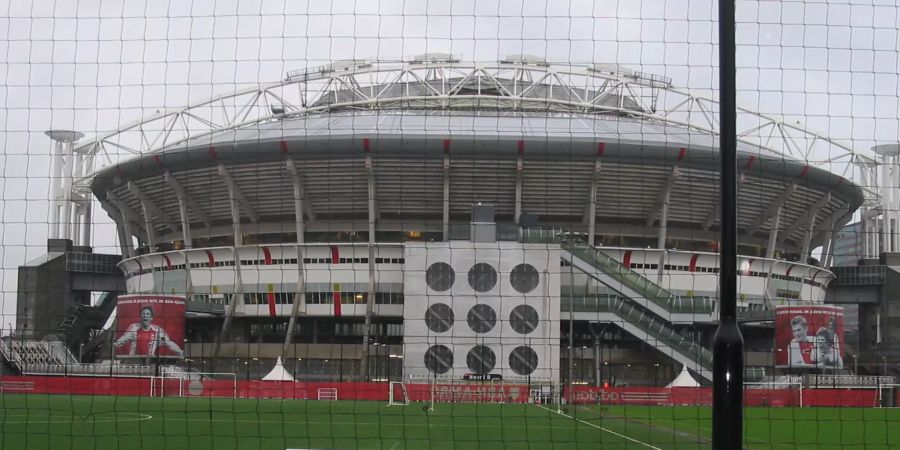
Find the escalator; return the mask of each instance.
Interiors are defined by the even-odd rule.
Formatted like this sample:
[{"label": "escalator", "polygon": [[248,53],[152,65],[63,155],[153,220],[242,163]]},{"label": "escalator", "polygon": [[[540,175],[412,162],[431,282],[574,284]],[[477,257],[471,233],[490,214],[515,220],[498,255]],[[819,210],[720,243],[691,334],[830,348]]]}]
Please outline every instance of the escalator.
[{"label": "escalator", "polygon": [[[615,292],[618,295],[595,297],[594,303],[597,320],[615,323],[626,331],[693,370],[707,380],[712,380],[712,351],[678,332],[672,326],[672,322],[691,323],[710,320],[714,305],[713,299],[703,302],[684,301],[658,285],[575,236],[560,230],[522,229],[522,243],[558,243],[562,249],[562,259]],[[576,304],[561,306],[561,312],[569,312],[568,306],[575,310],[579,298],[568,298]],[[582,298],[582,307],[586,306],[587,298]]]}]

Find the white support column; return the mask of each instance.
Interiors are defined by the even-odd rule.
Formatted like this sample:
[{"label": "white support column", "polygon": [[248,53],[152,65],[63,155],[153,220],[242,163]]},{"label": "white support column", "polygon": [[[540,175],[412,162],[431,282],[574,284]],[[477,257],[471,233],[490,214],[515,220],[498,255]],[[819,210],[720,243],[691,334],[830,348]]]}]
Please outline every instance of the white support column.
[{"label": "white support column", "polygon": [[71,231],[72,225],[72,206],[71,197],[73,181],[72,177],[73,161],[72,148],[73,144],[69,141],[61,144],[64,153],[62,157],[63,163],[62,198],[63,206],[61,215],[63,230],[62,238],[67,239],[72,239]]},{"label": "white support column", "polygon": [[189,220],[188,206],[186,200],[180,197],[178,197],[179,212],[181,224],[182,237],[185,249],[193,249],[191,232]]},{"label": "white support column", "polygon": [[[234,181],[230,176],[224,166],[220,164],[219,168],[219,172],[229,193],[229,199],[232,218],[233,234],[234,246],[237,247],[243,245],[240,215],[240,208],[239,193]],[[236,267],[239,267],[239,261],[235,260]],[[237,257],[237,252],[235,249],[235,257]]]},{"label": "white support column", "polygon": [[88,198],[84,203],[84,213],[83,217],[84,223],[82,229],[82,241],[80,245],[91,246],[92,218],[92,200],[89,196]]},{"label": "white support column", "polygon": [[121,252],[124,258],[130,258],[134,256],[134,249],[131,231],[127,221],[121,212],[118,211],[117,217],[114,217]]},{"label": "white support column", "polygon": [[[303,183],[299,173],[293,160],[287,158],[286,163],[287,169],[292,178],[293,186],[295,217],[295,232],[297,236],[297,243],[301,244],[305,242],[304,202],[305,195]],[[298,253],[300,248],[298,245]]]},{"label": "white support column", "polygon": [[886,157],[882,160],[881,193],[881,202],[880,206],[881,212],[881,252],[887,252],[891,251],[891,247],[890,212],[890,185],[891,181],[890,168]]},{"label": "white support column", "polygon": [[521,155],[517,158],[516,171],[516,185],[515,196],[514,219],[514,223],[519,223],[522,212],[522,200],[523,182],[522,178],[523,170],[523,160]]},{"label": "white support column", "polygon": [[156,235],[154,225],[151,218],[150,209],[146,202],[140,202],[143,216],[144,220],[145,228],[147,235],[147,245],[151,253],[155,252],[157,243],[156,239]]},{"label": "white support column", "polygon": [[658,239],[658,244],[657,248],[661,249],[665,249],[665,243],[667,236],[667,220],[671,191],[680,174],[678,167],[673,167],[658,195],[653,207],[646,221],[646,226],[651,228],[658,215],[660,221]]},{"label": "white support column", "polygon": [[776,245],[783,207],[779,206],[772,220],[772,226],[769,233],[769,237],[766,255],[767,258],[774,258],[774,256]]},{"label": "white support column", "polygon": [[894,252],[900,252],[900,203],[900,192],[897,191],[900,189],[900,155],[896,155],[891,159],[892,175],[892,196],[890,204],[890,208],[893,225],[892,227],[893,249]]},{"label": "white support column", "polygon": [[367,301],[366,306],[362,344],[360,372],[360,377],[367,382],[369,377],[368,368],[369,342],[372,318],[374,310],[376,291],[376,269],[375,265],[376,253],[376,249],[375,245],[376,239],[375,233],[376,227],[376,179],[374,169],[374,165],[371,156],[367,153],[365,159],[365,164],[367,172],[368,184],[368,204],[369,226]]},{"label": "white support column", "polygon": [[599,157],[595,161],[594,168],[591,180],[587,212],[588,226],[588,241],[591,245],[596,246],[596,217],[597,195],[599,180],[599,174],[601,170],[601,163]]},{"label": "white support column", "polygon": [[764,224],[770,219],[780,212],[781,208],[786,202],[796,191],[797,187],[797,183],[790,183],[785,189],[775,200],[771,202],[761,215],[759,215],[747,229],[745,233],[746,236],[751,236]]},{"label": "white support column", "polygon": [[50,224],[49,235],[50,240],[59,238],[60,220],[60,210],[61,206],[60,202],[63,165],[63,157],[62,142],[53,140],[51,144],[51,163],[52,169],[51,173],[50,194],[50,211],[49,220]]},{"label": "white support column", "polygon": [[[198,218],[203,222],[207,229],[211,228],[212,223],[205,211],[187,192],[170,172],[167,170],[164,174],[164,178],[166,182],[174,192],[179,201],[183,200]],[[183,213],[182,217],[186,217]]]},{"label": "white support column", "polygon": [[449,155],[445,155],[443,162],[443,200],[442,221],[443,241],[450,241],[449,229],[450,215],[450,160]]},{"label": "white support column", "polygon": [[810,247],[815,226],[815,215],[812,215],[809,220],[808,228],[804,236],[802,243],[801,256],[804,258],[808,258],[810,255]]}]

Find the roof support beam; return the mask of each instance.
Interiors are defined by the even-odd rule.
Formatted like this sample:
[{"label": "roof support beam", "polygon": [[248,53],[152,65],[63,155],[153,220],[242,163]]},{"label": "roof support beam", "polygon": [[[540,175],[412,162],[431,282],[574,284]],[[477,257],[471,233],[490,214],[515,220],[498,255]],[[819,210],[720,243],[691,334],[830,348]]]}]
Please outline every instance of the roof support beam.
[{"label": "roof support beam", "polygon": [[767,258],[774,258],[774,254],[775,250],[780,223],[783,208],[779,206],[775,215],[772,227],[770,229],[766,255]]},{"label": "roof support beam", "polygon": [[443,199],[442,222],[442,232],[444,241],[449,241],[450,239],[449,233],[450,209],[450,160],[449,155],[445,154],[443,161]]},{"label": "roof support beam", "polygon": [[259,222],[259,218],[251,203],[237,185],[234,181],[224,164],[219,164],[218,171],[224,182],[229,189],[230,194],[234,196],[241,208],[254,225]]},{"label": "roof support beam", "polygon": [[128,190],[138,199],[142,206],[146,211],[151,213],[162,221],[162,223],[174,232],[179,231],[178,227],[168,214],[166,213],[153,202],[148,196],[143,193],[137,184],[132,181],[128,181],[127,186]]},{"label": "roof support beam", "polygon": [[167,170],[164,174],[165,181],[175,193],[180,202],[184,201],[198,218],[204,223],[207,228],[211,227],[212,223],[209,217],[204,210],[193,197],[189,195],[185,189],[180,184],[174,176]]},{"label": "roof support beam", "polygon": [[520,217],[522,213],[522,196],[523,186],[522,182],[523,166],[523,161],[521,151],[517,159],[516,168],[515,202],[514,209],[514,221],[518,224],[520,221]]},{"label": "roof support beam", "polygon": [[[286,159],[286,168],[292,179],[294,191],[295,225],[295,230],[297,237],[297,243],[303,244],[305,241],[304,202],[305,194],[303,183],[294,161],[291,159]],[[299,253],[300,247],[297,248]]]},{"label": "roof support beam", "polygon": [[826,193],[825,195],[813,204],[800,216],[789,225],[781,234],[780,241],[785,241],[803,225],[808,223],[808,227],[807,231],[811,231],[814,227],[815,218],[824,206],[828,204],[831,200],[831,193]]},{"label": "roof support beam", "polygon": [[[719,215],[721,205],[717,200],[715,205],[709,212],[703,222],[702,229],[704,231],[708,231],[714,223],[716,219]],[[737,193],[739,193],[742,185],[746,180],[746,174],[739,174],[737,182]]]},{"label": "roof support beam", "polygon": [[371,156],[367,155],[365,158],[365,166],[367,175],[368,207],[368,220],[369,240],[370,244],[375,242],[375,230],[377,217],[376,194],[376,182],[373,162]]},{"label": "roof support beam", "polygon": [[591,180],[588,204],[586,212],[586,217],[588,224],[588,242],[592,245],[596,245],[596,218],[597,192],[599,181],[599,175],[602,168],[599,156],[595,161],[594,167]]},{"label": "roof support beam", "polygon": [[[229,193],[229,202],[232,215],[233,237],[234,245],[235,247],[243,245],[242,238],[239,199],[240,193],[232,178],[229,176],[223,165],[219,165],[219,172]],[[226,316],[226,324],[228,321],[228,316]]]},{"label": "roof support beam", "polygon": [[[107,191],[107,200],[119,213],[122,218],[125,231],[129,241],[131,240],[131,236],[136,236],[141,240],[148,242],[147,237],[143,229],[144,225],[139,215],[132,210],[112,191]],[[131,225],[135,225],[137,229],[131,228]]]},{"label": "roof support beam", "polygon": [[666,208],[669,201],[671,190],[680,174],[680,172],[677,167],[673,167],[667,177],[647,218],[646,225],[648,227],[652,226],[659,214],[662,213],[664,208]]},{"label": "roof support beam", "polygon": [[[767,221],[776,215],[785,203],[796,191],[797,187],[797,183],[790,183],[785,189],[775,200],[771,202],[767,208],[747,229],[745,233],[746,236],[751,236]],[[777,228],[773,226],[772,229]]]}]

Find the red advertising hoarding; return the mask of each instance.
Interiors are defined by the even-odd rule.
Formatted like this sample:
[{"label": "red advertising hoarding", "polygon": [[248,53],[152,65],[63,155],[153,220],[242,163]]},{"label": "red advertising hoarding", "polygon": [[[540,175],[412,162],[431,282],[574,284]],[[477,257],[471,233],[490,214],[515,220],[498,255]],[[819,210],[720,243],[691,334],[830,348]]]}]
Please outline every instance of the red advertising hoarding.
[{"label": "red advertising hoarding", "polygon": [[116,338],[114,345],[116,358],[182,358],[184,344],[185,300],[184,296],[134,294],[118,296],[117,305],[117,321]]},{"label": "red advertising hoarding", "polygon": [[807,369],[843,369],[844,341],[844,311],[842,307],[830,306],[811,306],[778,306],[775,311],[775,365],[780,368]]}]

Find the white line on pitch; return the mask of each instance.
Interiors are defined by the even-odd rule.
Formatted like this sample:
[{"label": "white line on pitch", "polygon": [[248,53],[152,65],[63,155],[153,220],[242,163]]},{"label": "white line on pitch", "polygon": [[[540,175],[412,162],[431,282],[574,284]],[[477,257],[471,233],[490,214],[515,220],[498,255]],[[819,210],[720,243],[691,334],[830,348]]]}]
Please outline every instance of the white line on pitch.
[{"label": "white line on pitch", "polygon": [[542,405],[535,405],[543,409],[551,412],[556,413],[568,418],[573,419],[584,424],[600,430],[614,435],[655,450],[663,450],[660,448],[652,445],[627,436],[616,432],[595,424],[585,421],[581,419],[575,419],[574,417],[564,413],[555,411]]}]

